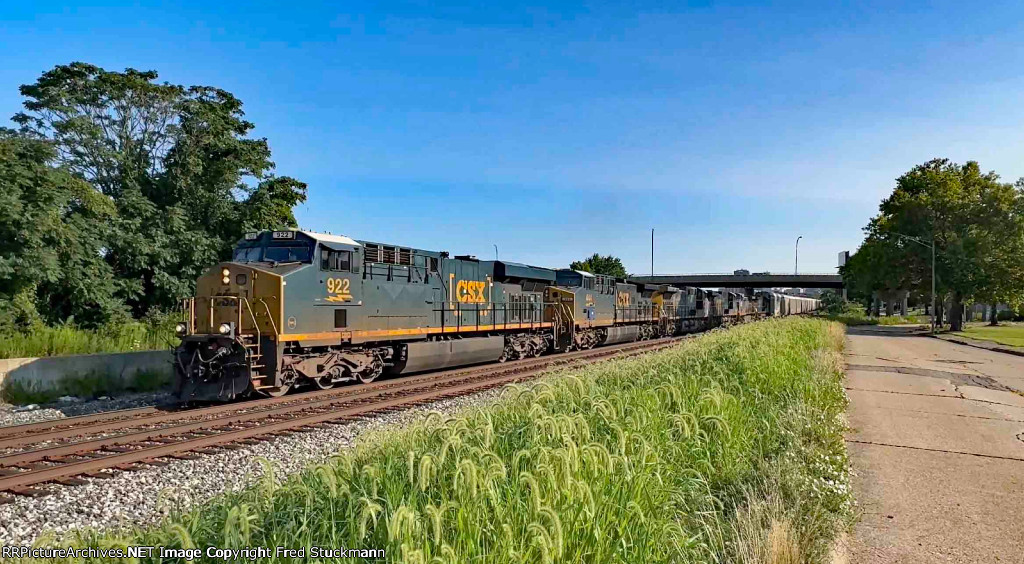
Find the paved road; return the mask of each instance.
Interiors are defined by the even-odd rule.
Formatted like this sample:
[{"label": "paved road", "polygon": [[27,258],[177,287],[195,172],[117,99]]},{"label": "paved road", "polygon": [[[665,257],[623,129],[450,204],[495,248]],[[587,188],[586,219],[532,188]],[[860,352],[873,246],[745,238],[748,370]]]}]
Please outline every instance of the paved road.
[{"label": "paved road", "polygon": [[1024,358],[913,335],[900,327],[849,328],[847,350],[847,388],[850,399],[848,445],[855,474],[853,486],[863,515],[848,542],[851,563],[1024,562]]}]

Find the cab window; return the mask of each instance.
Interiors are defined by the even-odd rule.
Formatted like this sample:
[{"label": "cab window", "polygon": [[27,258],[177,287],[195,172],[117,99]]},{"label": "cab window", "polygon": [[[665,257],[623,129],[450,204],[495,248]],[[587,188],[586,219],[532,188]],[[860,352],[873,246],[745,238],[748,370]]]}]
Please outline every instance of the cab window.
[{"label": "cab window", "polygon": [[311,260],[309,247],[304,245],[287,245],[285,246],[269,246],[264,250],[263,262],[310,262]]},{"label": "cab window", "polygon": [[351,271],[351,251],[339,251],[327,249],[321,249],[320,262],[321,271]]},{"label": "cab window", "polygon": [[233,257],[233,261],[238,262],[255,262],[260,260],[260,255],[262,250],[261,247],[240,247],[235,249]]}]

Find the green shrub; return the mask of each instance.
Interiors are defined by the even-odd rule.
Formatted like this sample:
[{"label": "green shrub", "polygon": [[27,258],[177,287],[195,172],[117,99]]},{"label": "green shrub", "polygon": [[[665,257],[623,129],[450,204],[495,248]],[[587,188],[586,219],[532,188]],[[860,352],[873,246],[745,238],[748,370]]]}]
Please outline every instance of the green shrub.
[{"label": "green shrub", "polygon": [[1018,317],[1014,311],[1010,310],[1005,310],[1001,311],[998,311],[996,317],[997,321],[1012,321]]},{"label": "green shrub", "polygon": [[846,401],[841,382],[842,326],[812,319],[769,320],[699,337],[664,352],[567,371],[531,385],[508,387],[497,402],[448,418],[435,414],[410,427],[374,434],[359,446],[279,483],[270,468],[250,489],[225,495],[187,513],[175,514],[153,528],[103,533],[80,532],[65,541],[81,546],[157,545],[174,547],[251,546],[386,548],[389,562],[745,562],[767,554],[770,562],[796,556],[805,561],[823,561],[836,532],[848,524],[851,509],[842,418]]},{"label": "green shrub", "polygon": [[820,307],[822,312],[831,315],[838,315],[846,313],[850,310],[850,304],[843,298],[841,294],[832,290],[826,290],[821,293],[820,297],[821,303]]}]

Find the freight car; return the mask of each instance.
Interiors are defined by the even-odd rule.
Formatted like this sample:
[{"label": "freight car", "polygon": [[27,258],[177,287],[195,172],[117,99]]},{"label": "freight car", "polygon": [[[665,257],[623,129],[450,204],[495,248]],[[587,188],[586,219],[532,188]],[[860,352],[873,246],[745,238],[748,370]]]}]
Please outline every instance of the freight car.
[{"label": "freight car", "polygon": [[176,396],[183,401],[228,401],[253,392],[278,397],[297,385],[325,389],[346,382],[370,382],[384,374],[405,374],[462,365],[509,360],[702,330],[763,314],[741,298],[694,288],[640,285],[607,276],[565,269],[557,270],[504,261],[493,261],[298,230],[250,232],[236,245],[232,260],[213,267],[197,280],[195,297],[185,300],[183,320],[176,328],[181,341],[174,353]]},{"label": "freight car", "polygon": [[761,292],[758,296],[760,300],[759,309],[769,316],[781,316],[794,315],[808,313],[815,311],[819,306],[820,301],[816,299],[789,295],[776,292]]}]

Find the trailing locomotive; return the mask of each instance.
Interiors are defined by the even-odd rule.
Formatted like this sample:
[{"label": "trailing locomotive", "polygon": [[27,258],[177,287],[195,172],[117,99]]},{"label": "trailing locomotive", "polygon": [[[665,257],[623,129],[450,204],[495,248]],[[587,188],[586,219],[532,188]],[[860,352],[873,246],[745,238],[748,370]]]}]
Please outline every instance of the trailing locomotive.
[{"label": "trailing locomotive", "polygon": [[282,395],[295,386],[327,388],[346,382],[370,382],[383,374],[404,374],[461,365],[510,360],[696,331],[784,310],[769,298],[751,301],[741,294],[639,284],[579,271],[546,269],[507,261],[489,261],[299,230],[248,233],[234,251],[233,260],[215,266],[197,280],[196,296],[185,301],[183,321],[176,327],[182,343],[175,350],[175,393],[181,401],[227,401],[254,392],[270,396]]}]

